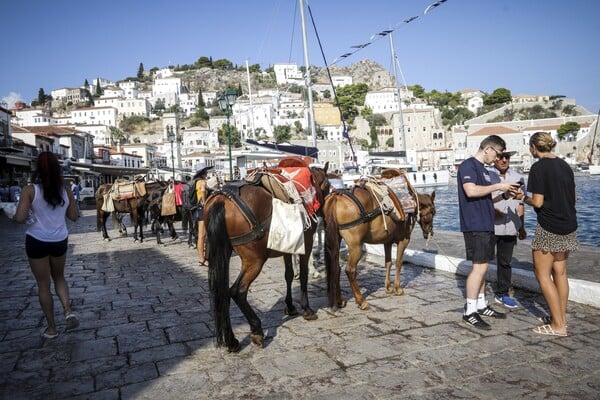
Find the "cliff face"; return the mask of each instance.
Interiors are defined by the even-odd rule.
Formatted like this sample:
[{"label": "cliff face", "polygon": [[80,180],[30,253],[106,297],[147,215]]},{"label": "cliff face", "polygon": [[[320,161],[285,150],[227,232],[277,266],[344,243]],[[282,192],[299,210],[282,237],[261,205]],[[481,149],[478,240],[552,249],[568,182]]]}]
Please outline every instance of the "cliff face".
[{"label": "cliff face", "polygon": [[[243,91],[247,92],[247,75],[245,70],[240,71],[234,70],[222,70],[206,68],[202,68],[197,70],[187,71],[176,75],[180,76],[187,87],[194,92],[200,89],[203,91],[220,91],[229,86],[236,87],[241,86]],[[363,60],[345,67],[334,66],[330,68],[331,75],[348,75],[353,77],[353,83],[366,83],[371,91],[394,85],[394,80],[392,75],[384,68],[380,65],[370,60]],[[251,83],[253,92],[262,89],[274,88],[276,85],[274,74],[260,73],[251,73]],[[328,77],[326,68],[313,66],[311,72],[314,81],[320,83],[328,83]]]}]

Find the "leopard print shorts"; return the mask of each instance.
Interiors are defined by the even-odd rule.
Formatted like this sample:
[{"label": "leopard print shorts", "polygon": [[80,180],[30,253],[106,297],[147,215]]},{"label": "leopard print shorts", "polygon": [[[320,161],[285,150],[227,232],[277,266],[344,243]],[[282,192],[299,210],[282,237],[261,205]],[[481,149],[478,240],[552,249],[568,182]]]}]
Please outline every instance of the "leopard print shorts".
[{"label": "leopard print shorts", "polygon": [[579,242],[577,238],[577,230],[565,235],[554,234],[545,230],[538,224],[537,224],[534,237],[531,243],[532,250],[538,250],[550,252],[569,252],[578,250],[579,246]]}]

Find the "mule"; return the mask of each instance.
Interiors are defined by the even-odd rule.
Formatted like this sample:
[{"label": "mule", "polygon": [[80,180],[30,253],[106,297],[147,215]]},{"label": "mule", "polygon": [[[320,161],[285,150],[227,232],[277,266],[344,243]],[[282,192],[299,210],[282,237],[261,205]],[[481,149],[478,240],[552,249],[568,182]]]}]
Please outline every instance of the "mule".
[{"label": "mule", "polygon": [[[139,196],[118,200],[112,200],[114,205],[114,213],[127,214],[131,214],[132,222],[134,226],[134,242],[138,241],[137,233],[139,228],[140,236],[139,241],[143,242],[144,238],[143,234],[144,216],[145,212],[144,205],[148,193],[152,191],[166,186],[165,182],[152,182],[145,185],[147,194],[143,196]],[[112,191],[113,184],[104,184],[99,186],[95,193],[97,217],[97,230],[102,232],[103,240],[111,241],[106,229],[106,219],[112,213],[103,210],[104,200],[104,195],[108,194]],[[119,223],[123,236],[127,236],[125,225],[121,221]]]},{"label": "mule", "polygon": [[[234,300],[250,325],[252,342],[258,346],[263,347],[264,335],[260,319],[247,300],[249,287],[259,274],[268,258],[284,257],[286,289],[284,313],[290,316],[299,314],[293,303],[291,286],[294,278],[291,255],[267,248],[272,212],[273,194],[263,186],[241,182],[226,185],[207,198],[204,213],[207,235],[209,270],[209,282],[215,326],[216,346],[220,347],[224,346],[231,352],[239,351],[240,345],[232,330],[230,314],[230,299]],[[309,228],[304,231],[304,254],[300,256],[300,305],[303,310],[303,317],[307,320],[313,320],[318,317],[309,305],[307,285],[308,281],[308,262],[313,244],[313,235],[317,226],[317,219],[313,217]],[[310,167],[310,191],[313,191],[320,206],[330,187],[326,175],[328,164],[323,168]],[[233,284],[229,287],[229,264],[233,249],[242,260],[240,272]],[[317,206],[316,213],[321,210]]]},{"label": "mule", "polygon": [[157,245],[164,245],[163,241],[162,241],[163,227],[166,224],[172,241],[178,240],[178,236],[174,224],[177,213],[177,206],[176,209],[176,213],[171,215],[162,215],[163,201],[163,197],[168,187],[166,186],[154,190],[148,193],[145,197],[142,206],[144,210],[148,212],[152,231],[156,237]]},{"label": "mule", "polygon": [[[434,203],[435,191],[430,195],[418,193],[406,180],[409,193],[416,205],[413,212],[406,213],[402,219],[383,212],[380,200],[376,199],[372,191],[360,186],[347,190],[336,190],[327,196],[323,209],[325,221],[325,260],[329,306],[342,308],[346,306],[346,301],[342,295],[340,287],[340,278],[339,255],[341,239],[345,240],[348,251],[348,259],[345,269],[356,303],[360,309],[366,309],[370,306],[361,293],[357,280],[357,265],[363,254],[363,243],[384,244],[386,274],[384,283],[387,294],[403,295],[400,278],[404,252],[410,241],[411,234],[416,223],[420,225],[426,239],[433,234],[433,219],[436,212]],[[392,244],[398,245],[395,264],[396,271],[393,287],[390,279],[392,263]]]}]

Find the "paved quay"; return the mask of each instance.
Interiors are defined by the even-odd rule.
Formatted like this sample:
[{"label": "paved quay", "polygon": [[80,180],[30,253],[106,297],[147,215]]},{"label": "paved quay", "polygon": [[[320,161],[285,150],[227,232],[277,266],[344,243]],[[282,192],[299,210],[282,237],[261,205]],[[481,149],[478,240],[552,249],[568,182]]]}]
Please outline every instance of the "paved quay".
[{"label": "paved quay", "polygon": [[[516,288],[515,295],[522,307],[510,311],[506,320],[492,321],[492,331],[477,331],[461,322],[465,278],[461,274],[406,263],[401,273],[405,296],[387,296],[383,287],[384,268],[373,254],[361,262],[358,279],[372,308],[363,312],[356,307],[344,275],[341,283],[349,302],[346,308],[334,311],[326,307],[326,284],[323,277],[309,279],[310,303],[320,317],[315,321],[284,317],[284,277],[280,259],[270,259],[250,289],[249,300],[260,316],[267,336],[262,350],[249,343],[249,327],[236,307],[232,306],[234,330],[243,347],[240,353],[232,354],[214,347],[206,269],[198,265],[196,252],[181,242],[164,241],[167,245],[161,248],[150,237],[141,245],[130,238],[118,238],[111,229],[112,241],[104,243],[96,230],[95,211],[83,210],[84,217],[71,226],[66,273],[74,306],[82,325],[74,332],[62,333],[64,321],[59,325],[60,336],[52,341],[39,336],[45,322],[37,298],[37,290],[23,250],[25,226],[12,223],[0,214],[0,355],[0,399],[23,399],[350,399],[500,399],[511,398],[552,399],[598,399],[600,388],[600,308],[579,302],[569,302],[569,337],[536,336],[531,330],[537,323],[534,316],[546,313],[544,299],[534,290]],[[446,247],[458,247],[445,232],[436,232],[436,244],[421,242],[419,227],[413,234],[415,257],[436,256],[457,258]],[[570,259],[571,277],[582,261],[581,254]],[[239,267],[239,257],[232,258],[232,273]],[[515,256],[524,264],[530,259],[519,254]],[[597,267],[598,249],[592,254]],[[60,307],[55,297],[57,315]]]}]

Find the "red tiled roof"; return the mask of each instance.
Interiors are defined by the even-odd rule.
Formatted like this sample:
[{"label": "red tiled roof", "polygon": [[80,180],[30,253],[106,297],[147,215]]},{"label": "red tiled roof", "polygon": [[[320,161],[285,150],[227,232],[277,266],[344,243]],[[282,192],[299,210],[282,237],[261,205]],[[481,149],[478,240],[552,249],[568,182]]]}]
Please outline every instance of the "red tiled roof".
[{"label": "red tiled roof", "polygon": [[512,129],[502,125],[498,125],[494,126],[488,126],[474,132],[469,136],[487,136],[497,134],[495,135],[506,134],[519,133],[519,131]]}]

